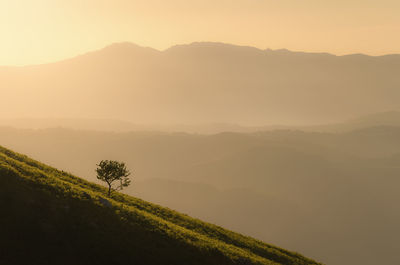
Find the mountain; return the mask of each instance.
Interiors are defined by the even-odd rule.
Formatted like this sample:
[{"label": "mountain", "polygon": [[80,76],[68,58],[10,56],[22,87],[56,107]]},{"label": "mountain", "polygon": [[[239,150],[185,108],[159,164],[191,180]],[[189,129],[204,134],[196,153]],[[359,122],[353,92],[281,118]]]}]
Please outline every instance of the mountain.
[{"label": "mountain", "polygon": [[0,67],[0,78],[3,103],[0,107],[1,118],[33,117],[54,118],[60,117],[113,119],[124,120],[138,124],[175,124],[228,123],[248,125],[332,123],[368,113],[400,109],[399,85],[400,55],[391,55],[374,57],[363,55],[336,56],[327,54],[292,52],[285,50],[266,50],[226,44],[202,42],[175,46],[162,52],[128,43],[115,44],[100,50],[56,63],[23,67]]},{"label": "mountain", "polygon": [[351,265],[399,264],[400,213],[398,187],[400,183],[400,127],[390,126],[376,126],[343,133],[323,133],[283,130],[253,133],[223,133],[212,135],[154,132],[136,132],[124,133],[70,130],[66,129],[26,130],[0,127],[0,139],[5,146],[38,158],[51,165],[77,174],[88,180],[95,181],[95,166],[101,159],[112,159],[124,161],[133,171],[134,183],[123,192],[166,206],[227,228],[304,254],[327,264],[338,265]]},{"label": "mountain", "polygon": [[27,129],[65,128],[81,130],[105,131],[118,132],[134,131],[146,129],[146,127],[139,126],[129,122],[119,120],[105,119],[90,119],[58,118],[20,118],[16,119],[8,119],[0,120],[0,126]]},{"label": "mountain", "polygon": [[106,190],[102,187],[45,165],[4,148],[0,147],[0,176],[3,183],[0,187],[1,230],[0,247],[0,260],[2,264],[175,264],[319,264],[296,253],[290,252],[259,241],[189,217],[174,211],[122,194],[114,194],[111,198],[105,197]]},{"label": "mountain", "polygon": [[299,129],[297,130],[320,132],[348,132],[357,130],[366,129],[373,127],[400,127],[400,111],[385,111],[381,112],[369,114],[337,123],[303,126],[289,126],[286,128]]},{"label": "mountain", "polygon": [[347,132],[375,127],[400,127],[400,112],[396,111],[390,111],[370,114],[351,119],[338,123],[300,126],[292,125],[245,126],[237,124],[225,123],[184,124],[136,124],[121,120],[106,119],[72,118],[26,118],[6,119],[0,120],[0,126],[25,129],[41,129],[64,128],[80,130],[105,131],[112,132],[164,132],[168,133],[181,132],[192,134],[215,134],[227,132],[244,133],[253,133],[267,131],[287,131],[326,132],[330,133]]},{"label": "mountain", "polygon": [[0,126],[25,129],[38,129],[61,128],[65,128],[81,130],[106,131],[115,132],[148,131],[177,132],[181,132],[203,134],[214,134],[224,132],[253,132],[263,130],[269,130],[284,127],[282,126],[270,126],[266,127],[260,126],[242,126],[237,124],[223,123],[186,124],[135,124],[131,122],[121,120],[109,119],[70,118],[16,118],[14,119],[0,119]]}]

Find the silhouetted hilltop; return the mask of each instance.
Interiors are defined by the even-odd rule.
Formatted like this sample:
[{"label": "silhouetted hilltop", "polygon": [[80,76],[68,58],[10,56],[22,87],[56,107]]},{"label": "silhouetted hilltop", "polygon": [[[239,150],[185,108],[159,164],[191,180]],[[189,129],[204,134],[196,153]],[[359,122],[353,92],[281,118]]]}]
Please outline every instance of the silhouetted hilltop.
[{"label": "silhouetted hilltop", "polygon": [[295,52],[284,50],[262,50],[257,48],[217,43],[197,43],[175,46],[162,52],[128,43],[120,43],[71,59],[51,64],[23,67],[0,68],[0,82],[2,86],[2,98],[5,103],[0,106],[1,117],[48,117],[50,112],[52,117],[97,118],[119,119],[139,123],[175,123],[180,124],[217,123],[221,122],[248,125],[279,124],[304,124],[331,123],[368,113],[400,109],[399,77],[400,55],[374,56],[359,55],[337,56],[327,54]]}]

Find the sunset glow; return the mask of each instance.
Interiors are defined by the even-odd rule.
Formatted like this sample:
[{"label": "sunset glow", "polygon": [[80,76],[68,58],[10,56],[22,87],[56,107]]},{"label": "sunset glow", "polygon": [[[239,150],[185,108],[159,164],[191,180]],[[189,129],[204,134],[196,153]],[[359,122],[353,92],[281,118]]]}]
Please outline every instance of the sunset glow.
[{"label": "sunset glow", "polygon": [[213,41],[253,46],[263,49],[270,48],[275,49],[286,48],[292,50],[315,52],[328,52],[336,54],[363,53],[374,55],[400,53],[400,15],[400,2],[395,0],[371,1],[350,0],[328,1],[308,0],[304,1],[274,0],[218,0],[190,1],[174,0],[170,1],[152,0],[144,1],[112,0],[35,0],[0,0],[0,65],[16,65],[33,64],[56,61],[100,48],[115,42],[128,41],[144,46],[148,46],[162,50],[174,45],[200,41]]}]

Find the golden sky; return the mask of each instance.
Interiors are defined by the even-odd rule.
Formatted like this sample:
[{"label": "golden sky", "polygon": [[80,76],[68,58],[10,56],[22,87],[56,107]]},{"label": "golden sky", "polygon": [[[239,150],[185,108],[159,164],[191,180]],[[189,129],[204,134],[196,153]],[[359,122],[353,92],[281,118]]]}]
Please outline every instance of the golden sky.
[{"label": "golden sky", "polygon": [[291,50],[321,52],[328,52],[336,54],[363,53],[374,55],[393,53],[400,53],[400,0],[173,0],[0,0],[0,65],[19,65],[51,62],[101,48],[114,42],[129,41],[144,46],[148,46],[162,50],[172,45],[188,43],[196,41],[213,41],[275,49],[286,48]]}]

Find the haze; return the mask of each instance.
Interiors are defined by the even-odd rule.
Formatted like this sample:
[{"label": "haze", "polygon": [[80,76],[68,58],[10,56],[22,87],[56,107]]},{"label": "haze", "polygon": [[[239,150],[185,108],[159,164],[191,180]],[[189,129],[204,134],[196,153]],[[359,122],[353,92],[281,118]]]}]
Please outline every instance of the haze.
[{"label": "haze", "polygon": [[[0,145],[91,181],[96,181],[95,164],[102,160],[124,161],[132,173],[132,185],[122,192],[138,197],[302,254],[328,265],[357,265],[400,264],[400,194],[398,190],[400,183],[400,1],[236,0],[203,1],[53,0],[0,0]],[[2,151],[2,160],[11,160],[12,152]],[[75,216],[67,220],[74,224]],[[16,162],[15,172],[20,170]]]},{"label": "haze", "polygon": [[350,0],[323,1],[313,0],[300,1],[286,0],[220,0],[188,1],[174,0],[170,1],[154,0],[145,1],[127,0],[35,0],[1,0],[0,5],[0,65],[20,65],[35,64],[55,61],[98,49],[115,42],[128,41],[162,50],[174,45],[206,40],[252,46],[262,49],[270,48],[275,49],[286,48],[291,50],[315,52],[328,52],[336,54],[364,53],[374,55],[400,53],[400,20],[399,16],[400,4],[397,0],[368,1]]},{"label": "haze", "polygon": [[103,49],[60,62],[27,67],[0,67],[0,78],[3,102],[0,106],[0,119],[19,118],[72,118],[124,120],[136,124],[164,125],[226,123],[251,126],[324,124],[341,121],[376,112],[400,110],[400,103],[395,99],[400,97],[398,73],[400,69],[400,55],[392,55],[377,57],[356,55],[346,56],[293,52],[285,50],[262,50],[252,47],[206,42],[201,42],[188,45],[178,45],[162,52],[128,43],[113,44]]}]

